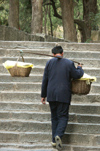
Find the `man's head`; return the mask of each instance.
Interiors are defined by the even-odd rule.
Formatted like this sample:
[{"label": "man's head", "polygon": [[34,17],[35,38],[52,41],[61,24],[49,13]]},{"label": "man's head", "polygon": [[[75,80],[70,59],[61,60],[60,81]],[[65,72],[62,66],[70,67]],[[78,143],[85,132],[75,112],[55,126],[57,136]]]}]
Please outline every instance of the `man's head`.
[{"label": "man's head", "polygon": [[52,52],[54,55],[59,54],[63,54],[63,50],[61,46],[57,46],[53,48],[52,51]]}]

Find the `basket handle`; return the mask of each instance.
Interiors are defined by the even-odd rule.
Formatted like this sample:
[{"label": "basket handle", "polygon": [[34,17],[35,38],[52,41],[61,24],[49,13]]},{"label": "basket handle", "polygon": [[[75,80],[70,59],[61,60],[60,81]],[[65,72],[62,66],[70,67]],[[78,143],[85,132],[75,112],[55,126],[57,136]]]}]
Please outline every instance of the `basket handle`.
[{"label": "basket handle", "polygon": [[15,66],[16,68],[17,66],[17,64],[21,56],[23,62],[25,62],[25,61],[22,55],[20,55],[17,60]]},{"label": "basket handle", "polygon": [[25,61],[22,55],[20,55],[17,60],[17,63],[21,56],[23,62],[25,62]]}]

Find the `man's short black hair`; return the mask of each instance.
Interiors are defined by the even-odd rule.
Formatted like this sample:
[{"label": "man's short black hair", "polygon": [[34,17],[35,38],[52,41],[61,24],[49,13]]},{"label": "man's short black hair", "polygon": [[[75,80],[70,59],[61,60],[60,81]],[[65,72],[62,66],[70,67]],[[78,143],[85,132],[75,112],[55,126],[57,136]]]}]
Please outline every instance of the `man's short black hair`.
[{"label": "man's short black hair", "polygon": [[63,51],[63,50],[61,46],[57,46],[53,48],[52,51],[53,54],[61,53],[62,55]]}]

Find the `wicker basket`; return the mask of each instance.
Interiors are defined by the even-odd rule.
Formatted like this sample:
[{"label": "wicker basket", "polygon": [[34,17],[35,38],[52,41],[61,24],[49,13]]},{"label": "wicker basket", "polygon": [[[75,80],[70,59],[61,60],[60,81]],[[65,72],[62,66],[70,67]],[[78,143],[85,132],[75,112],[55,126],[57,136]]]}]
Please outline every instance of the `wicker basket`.
[{"label": "wicker basket", "polygon": [[[20,56],[17,60],[17,61],[14,67],[13,67],[7,70],[10,72],[10,73],[12,77],[29,77],[29,75],[31,71],[32,67],[25,68],[23,67],[17,67],[17,63],[20,58]],[[22,58],[23,63],[24,61],[24,60],[23,56],[21,56]]]},{"label": "wicker basket", "polygon": [[30,73],[32,68],[31,67],[25,68],[15,66],[13,67],[9,69],[8,69],[12,77],[16,77],[14,76],[19,77],[28,77]]},{"label": "wicker basket", "polygon": [[91,83],[89,84],[86,83],[86,80],[72,80],[72,94],[82,94],[80,95],[88,94],[90,90],[91,86]]}]

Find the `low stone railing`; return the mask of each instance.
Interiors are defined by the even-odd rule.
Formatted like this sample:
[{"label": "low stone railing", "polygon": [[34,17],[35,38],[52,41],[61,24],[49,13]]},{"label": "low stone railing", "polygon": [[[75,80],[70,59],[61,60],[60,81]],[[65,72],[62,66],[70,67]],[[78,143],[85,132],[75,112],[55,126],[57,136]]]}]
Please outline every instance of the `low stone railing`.
[{"label": "low stone railing", "polygon": [[23,31],[19,30],[18,29],[7,26],[5,26],[1,25],[0,28],[0,40],[9,41],[41,41],[56,42],[63,42],[64,40],[65,39],[61,39],[53,37],[48,35],[42,34],[35,34],[37,35],[27,33]]},{"label": "low stone railing", "polygon": [[94,29],[91,33],[91,38],[93,42],[99,42],[100,44],[100,30],[95,31]]}]

